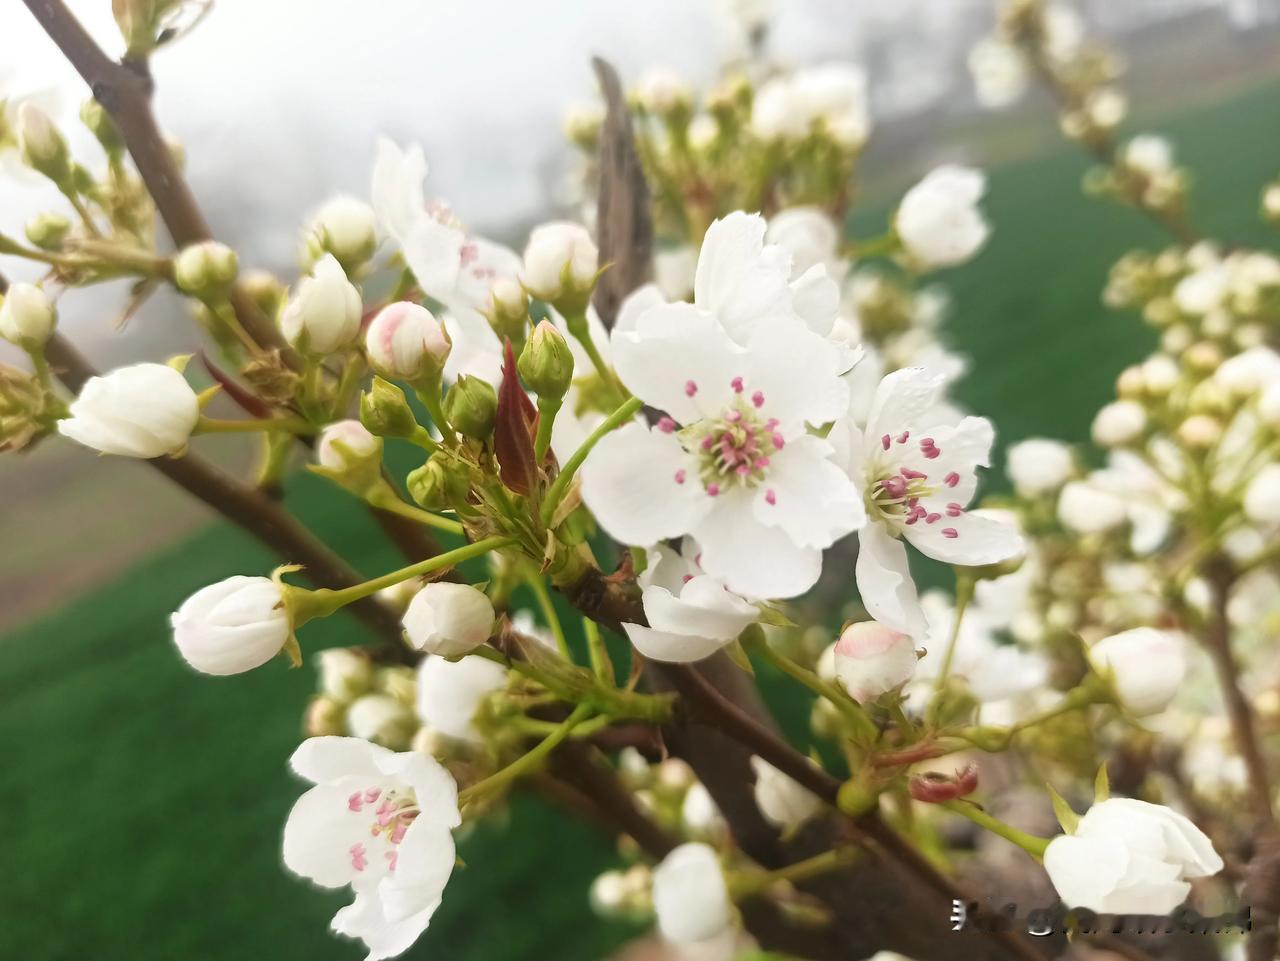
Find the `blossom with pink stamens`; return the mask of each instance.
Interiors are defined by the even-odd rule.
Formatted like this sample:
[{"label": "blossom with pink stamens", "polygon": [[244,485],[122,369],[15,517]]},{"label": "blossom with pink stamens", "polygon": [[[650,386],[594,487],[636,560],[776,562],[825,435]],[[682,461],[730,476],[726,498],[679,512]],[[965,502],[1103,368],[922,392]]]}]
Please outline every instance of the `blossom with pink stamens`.
[{"label": "blossom with pink stamens", "polygon": [[355,737],[315,737],[303,742],[289,761],[294,771],[314,785],[295,803],[284,828],[283,855],[287,868],[325,888],[352,886],[355,902],[337,912],[331,925],[336,932],[363,940],[369,950],[366,961],[389,958],[406,951],[426,928],[439,902],[456,860],[452,830],[460,825],[456,784],[444,768],[428,756],[415,752],[396,753]]}]

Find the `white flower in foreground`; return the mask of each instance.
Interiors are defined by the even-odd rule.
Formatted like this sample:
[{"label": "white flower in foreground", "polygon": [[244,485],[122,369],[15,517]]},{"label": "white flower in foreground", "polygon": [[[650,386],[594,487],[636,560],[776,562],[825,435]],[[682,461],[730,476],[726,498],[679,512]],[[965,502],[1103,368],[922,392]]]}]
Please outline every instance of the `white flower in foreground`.
[{"label": "white flower in foreground", "polygon": [[1088,655],[1096,670],[1110,676],[1120,700],[1127,709],[1137,716],[1150,715],[1164,710],[1178,691],[1186,673],[1185,642],[1179,633],[1147,627],[1139,627],[1109,636],[1094,644],[1089,650]]},{"label": "white flower in foreground", "polygon": [[[650,430],[635,422],[609,434],[594,449],[581,470],[583,499],[607,531],[624,543],[646,546],[689,533],[701,546],[701,568],[735,592],[752,597],[791,597],[808,590],[819,577],[822,551],[864,522],[864,509],[852,484],[832,459],[832,446],[807,432],[805,424],[826,424],[847,408],[847,387],[839,377],[845,353],[788,317],[790,297],[784,274],[777,317],[752,317],[744,347],[733,341],[720,324],[726,311],[742,322],[755,300],[720,301],[722,310],[712,314],[700,292],[710,287],[720,300],[720,282],[737,281],[740,294],[760,289],[753,268],[734,261],[730,250],[717,248],[709,261],[706,248],[698,270],[698,304],[655,305],[638,318],[634,330],[614,332],[612,350],[615,369],[634,394],[667,414]],[[751,261],[758,257],[764,224],[756,218],[758,226],[739,253]]]},{"label": "white flower in foreground", "polygon": [[653,903],[660,931],[667,940],[675,943],[698,942],[716,937],[731,925],[732,911],[726,884],[715,849],[706,844],[692,841],[675,848],[653,871]]},{"label": "white flower in foreground", "polygon": [[315,263],[310,276],[303,278],[281,314],[280,323],[282,333],[291,344],[314,354],[328,354],[353,342],[359,333],[362,311],[362,303],[359,291],[349,280],[338,260],[331,254],[325,254]]},{"label": "white flower in foreground", "polygon": [[18,282],[11,285],[6,293],[0,296],[0,336],[16,345],[34,347],[43,345],[52,334],[56,321],[56,309],[53,303],[40,287],[32,284]]},{"label": "white flower in foreground", "polygon": [[755,776],[753,795],[760,812],[769,823],[784,831],[794,830],[819,812],[823,806],[822,801],[810,791],[760,757],[752,755],[751,763]]},{"label": "white flower in foreground", "polygon": [[492,631],[495,613],[489,598],[481,591],[470,585],[445,582],[434,582],[426,585],[412,599],[402,621],[409,642],[413,648],[448,657],[464,654],[485,643]]},{"label": "white flower in foreground", "polygon": [[180,454],[186,447],[200,415],[198,397],[180,372],[164,364],[142,363],[113,370],[106,375],[90,378],[68,410],[71,416],[58,422],[59,432],[75,441],[106,454],[146,458]]},{"label": "white flower in foreground", "polygon": [[537,227],[532,231],[524,253],[521,280],[531,295],[547,302],[553,302],[564,295],[589,290],[594,282],[598,268],[598,249],[584,226],[568,222],[551,222]]},{"label": "white flower in foreground", "polygon": [[836,678],[854,700],[863,703],[874,700],[883,694],[904,684],[914,675],[918,661],[914,642],[911,637],[874,621],[850,624],[842,633],[834,648],[834,662]]},{"label": "white flower in foreground", "polygon": [[855,573],[862,601],[876,621],[914,637],[922,637],[927,629],[911,577],[903,537],[923,554],[949,564],[967,566],[994,564],[1022,553],[1024,541],[1014,525],[966,510],[977,489],[977,467],[987,467],[994,434],[989,420],[967,416],[953,426],[939,425],[923,428],[942,399],[944,378],[916,366],[892,372],[878,386],[864,430],[847,421],[834,425],[831,439],[848,448],[844,459],[868,509],[869,522],[859,533],[860,547]]},{"label": "white flower in foreground", "polygon": [[228,675],[244,672],[260,666],[281,652],[291,636],[291,627],[279,586],[269,577],[237,575],[203,588],[186,599],[170,619],[175,643],[183,659],[198,671],[213,675]]},{"label": "white flower in foreground", "polygon": [[1271,463],[1260,468],[1246,489],[1243,500],[1244,514],[1255,523],[1272,525],[1280,523],[1280,464]]},{"label": "white flower in foreground", "polygon": [[450,737],[466,741],[480,741],[480,735],[472,723],[481,704],[487,697],[505,686],[507,674],[504,666],[481,657],[469,656],[455,662],[439,656],[428,655],[418,668],[417,713],[423,723],[432,729]]},{"label": "white flower in foreground", "polygon": [[689,662],[704,659],[735,640],[744,629],[759,617],[756,607],[726,589],[720,581],[702,572],[695,561],[678,555],[668,547],[659,544],[650,554],[650,565],[639,577],[647,626],[628,623],[623,625],[631,642],[642,655],[652,660],[668,662]]},{"label": "white flower in foreground", "polygon": [[366,352],[374,369],[388,379],[414,380],[421,376],[437,374],[443,369],[453,347],[444,327],[426,307],[407,301],[401,301],[386,305],[371,321],[365,335]]},{"label": "white flower in foreground", "polygon": [[417,752],[396,753],[358,738],[318,737],[303,741],[289,761],[296,774],[315,784],[296,802],[285,825],[282,856],[289,870],[325,888],[352,887],[355,902],[337,912],[332,921],[334,931],[363,941],[369,950],[366,961],[391,958],[407,950],[424,931],[440,902],[457,857],[451,831],[460,825],[456,783],[436,760]]},{"label": "white flower in foreground", "polygon": [[986,189],[985,175],[976,169],[955,165],[937,167],[905,194],[899,206],[894,223],[898,236],[912,259],[923,268],[949,267],[963,263],[976,254],[989,236],[989,227],[977,205]]},{"label": "white flower in foreground", "polygon": [[1051,841],[1044,855],[1044,866],[1061,899],[1070,907],[1080,907],[1100,913],[1166,915],[1183,902],[1191,890],[1186,879],[1210,876],[1221,870],[1224,864],[1207,837],[1187,818],[1165,807],[1133,799],[1113,798],[1093,806],[1080,820],[1074,834],[1060,836]]},{"label": "white flower in foreground", "polygon": [[1059,441],[1041,438],[1031,438],[1008,447],[1006,472],[1018,493],[1024,496],[1033,496],[1057,490],[1071,477],[1075,469],[1075,460],[1070,447]]}]

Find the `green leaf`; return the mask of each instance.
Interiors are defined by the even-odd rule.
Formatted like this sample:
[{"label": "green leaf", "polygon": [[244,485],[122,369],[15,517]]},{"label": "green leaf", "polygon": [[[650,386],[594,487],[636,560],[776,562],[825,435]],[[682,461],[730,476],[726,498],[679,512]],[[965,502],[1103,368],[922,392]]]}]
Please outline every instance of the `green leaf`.
[{"label": "green leaf", "polygon": [[1045,785],[1051,797],[1053,808],[1058,821],[1066,833],[1073,834],[1078,826],[1080,818],[1061,795],[1050,785]]},{"label": "green leaf", "polygon": [[1106,764],[1104,763],[1099,768],[1095,780],[1095,794],[1094,803],[1097,804],[1105,801],[1110,798],[1110,789],[1109,778]]},{"label": "green leaf", "polygon": [[762,604],[759,608],[760,613],[759,618],[759,623],[771,626],[788,628],[796,626],[794,622],[787,617],[782,611],[774,607]]},{"label": "green leaf", "polygon": [[742,644],[739,640],[735,640],[723,649],[732,661],[736,665],[753,678],[755,674],[754,668]]}]

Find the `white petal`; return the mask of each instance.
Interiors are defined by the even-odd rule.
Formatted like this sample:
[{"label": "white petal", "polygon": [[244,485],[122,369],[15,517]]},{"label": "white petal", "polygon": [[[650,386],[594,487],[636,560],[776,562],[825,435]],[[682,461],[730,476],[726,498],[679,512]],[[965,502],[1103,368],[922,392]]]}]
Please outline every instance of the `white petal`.
[{"label": "white petal", "polygon": [[877,388],[867,420],[866,433],[870,438],[878,438],[885,434],[896,435],[915,424],[941,399],[946,380],[940,375],[921,367],[911,367],[897,370],[884,377]]},{"label": "white petal", "polygon": [[901,541],[890,536],[882,524],[874,522],[865,525],[859,532],[859,550],[856,566],[856,582],[863,604],[875,620],[914,638],[923,638],[927,632],[927,623],[921,610],[915,585],[908,566],[906,550]]},{"label": "white petal", "polygon": [[371,196],[374,209],[385,230],[399,241],[407,235],[413,222],[424,213],[425,206],[423,184],[427,171],[427,165],[421,146],[413,145],[403,151],[393,142],[385,138],[379,138],[373,171]]},{"label": "white petal", "polygon": [[427,907],[418,914],[397,922],[391,922],[386,916],[381,896],[376,888],[365,887],[357,890],[355,901],[335,914],[330,925],[335,932],[364,941],[369,950],[364,961],[379,961],[397,956],[407,950],[425,930],[438,903]]},{"label": "white petal", "polygon": [[404,258],[422,290],[430,296],[450,307],[457,305],[455,291],[459,278],[462,249],[467,240],[463,232],[442,223],[424,212],[412,222],[408,231],[401,239]]},{"label": "white petal", "polygon": [[803,434],[796,437],[772,456],[766,480],[757,490],[753,505],[754,516],[762,525],[781,528],[799,546],[825,549],[866,522],[866,511],[861,497],[846,473],[832,461],[833,448],[819,437]]},{"label": "white petal", "polygon": [[460,827],[461,819],[458,809],[458,796],[457,785],[452,775],[434,758],[416,751],[400,752],[378,758],[378,765],[387,775],[405,783],[413,788],[418,806],[430,821],[448,828]]},{"label": "white petal", "polygon": [[704,570],[720,580],[731,590],[748,597],[781,599],[797,596],[812,587],[821,574],[822,554],[820,549],[797,546],[780,528],[765,527],[755,520],[752,513],[753,493],[743,488],[735,488],[712,499],[714,504],[710,512],[700,519],[691,532],[702,547],[701,564]]},{"label": "white petal", "polygon": [[634,331],[639,318],[650,308],[667,302],[657,284],[649,283],[638,288],[625,298],[619,308],[613,329],[616,332],[629,332]]},{"label": "white petal", "polygon": [[1115,888],[1128,869],[1129,857],[1124,845],[1067,835],[1062,835],[1052,840],[1045,851],[1044,866],[1062,901],[1069,907],[1081,907],[1097,912],[1107,910],[1103,907],[1106,898]]},{"label": "white petal", "polygon": [[708,415],[718,415],[734,396],[732,380],[745,373],[745,352],[732,341],[711,315],[687,304],[660,304],[650,308],[638,319],[632,332],[615,332],[612,342],[613,361],[620,378],[632,392],[650,405],[666,412],[682,425],[694,422]]},{"label": "white petal", "polygon": [[825,337],[829,335],[839,312],[840,293],[838,284],[828,274],[826,267],[821,264],[814,264],[791,284],[793,310],[815,334]]},{"label": "white petal", "polygon": [[455,381],[463,375],[478,377],[498,389],[501,383],[501,368],[503,360],[502,345],[489,323],[478,311],[463,308],[444,315],[442,321],[452,343],[443,374],[448,381]]},{"label": "white petal", "polygon": [[376,779],[382,776],[380,764],[393,755],[391,751],[362,739],[351,737],[323,736],[309,738],[303,741],[291,756],[289,763],[294,772],[313,783],[323,783],[332,782],[348,776],[362,776]]},{"label": "white petal", "polygon": [[[913,430],[905,443],[896,443],[900,433],[894,434],[890,449],[885,455],[896,467],[905,467],[926,474],[930,483],[939,485],[938,500],[944,504],[952,501],[966,507],[973,498],[977,485],[976,467],[988,467],[994,438],[994,429],[989,419],[978,417],[966,417],[954,426],[939,425]],[[921,444],[932,440],[932,448],[940,453],[931,458],[925,456]],[[954,474],[954,484],[943,486],[944,479]],[[868,435],[873,441],[879,435]]]},{"label": "white petal", "polygon": [[456,850],[451,830],[420,815],[409,828],[397,849],[396,870],[380,884],[379,892],[383,902],[383,910],[387,920],[396,923],[437,907],[456,862]]},{"label": "white petal", "polygon": [[684,450],[674,436],[633,423],[624,426],[604,437],[591,452],[579,472],[583,500],[601,525],[617,540],[626,544],[646,546],[687,533],[707,511],[711,501],[699,483],[696,460]]},{"label": "white petal", "polygon": [[[933,523],[921,520],[903,529],[904,535],[918,550],[930,557],[950,564],[970,566],[991,564],[1010,559],[1026,551],[1025,542],[1016,525],[972,512],[965,512],[954,518],[944,513]],[[943,505],[926,502],[926,507],[938,507]],[[947,535],[947,531],[954,532],[954,536]]]},{"label": "white petal", "polygon": [[294,805],[285,824],[282,846],[283,861],[289,870],[323,887],[334,888],[350,884],[359,874],[353,866],[350,845],[368,839],[371,814],[352,811],[347,807],[347,797],[355,790],[363,790],[373,783],[350,778],[342,785],[320,784],[305,792]]},{"label": "white petal", "polygon": [[788,282],[790,268],[789,257],[776,246],[766,257],[764,244],[765,220],[758,215],[737,211],[714,222],[706,232],[699,257],[694,286],[694,302],[701,309],[713,313],[733,339],[743,343],[753,330],[791,314],[791,294]]},{"label": "white petal", "polygon": [[630,641],[639,653],[650,660],[671,663],[684,663],[698,661],[710,656],[726,645],[730,641],[677,633],[659,631],[640,625],[625,623],[624,628]]},{"label": "white petal", "polygon": [[645,616],[654,630],[691,635],[696,635],[724,642],[734,639],[750,624],[756,620],[758,612],[752,605],[725,589],[719,581],[707,575],[699,575],[684,584],[678,597],[662,587],[651,587],[643,593]]},{"label": "white petal", "polygon": [[784,427],[793,429],[804,423],[817,426],[834,421],[844,415],[848,408],[848,387],[841,376],[847,368],[848,356],[846,348],[817,335],[794,319],[767,324],[757,328],[748,342],[750,370],[743,371],[747,394],[759,390],[765,395],[761,412],[769,417],[778,419]]}]

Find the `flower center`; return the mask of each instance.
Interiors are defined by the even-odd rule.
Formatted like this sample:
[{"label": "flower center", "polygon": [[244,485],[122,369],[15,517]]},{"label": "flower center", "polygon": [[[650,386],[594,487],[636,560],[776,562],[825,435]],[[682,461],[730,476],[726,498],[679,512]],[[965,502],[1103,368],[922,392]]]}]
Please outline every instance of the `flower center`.
[{"label": "flower center", "polygon": [[[742,376],[731,379],[731,386],[736,396],[733,401],[716,415],[707,417],[680,430],[678,436],[685,449],[697,458],[699,479],[708,495],[715,496],[735,485],[753,488],[766,478],[771,457],[785,446],[785,440],[778,428],[778,420],[764,417],[765,394],[760,390],[749,391]],[[662,431],[676,432],[675,422],[664,417],[658,425]],[[685,393],[692,398],[698,391],[697,382],[690,381],[685,384]],[[678,471],[674,480],[682,485],[688,479],[684,471]],[[767,503],[774,504],[777,496],[770,490],[766,495]]]},{"label": "flower center", "polygon": [[[867,508],[892,526],[934,525],[962,515],[964,506],[956,502],[928,505],[924,501],[960,484],[960,475],[953,470],[940,477],[931,477],[929,473],[893,463],[891,454],[911,442],[910,431],[894,436],[887,434],[880,439],[880,446],[884,454],[873,462],[868,473],[871,481],[866,487]],[[925,460],[935,460],[941,453],[933,438],[925,437],[916,442]],[[955,528],[949,526],[941,529],[943,537],[954,538],[959,535]]]},{"label": "flower center", "polygon": [[375,786],[353,792],[347,799],[348,811],[372,815],[369,843],[357,842],[348,849],[353,869],[361,873],[368,867],[370,858],[380,852],[390,873],[395,871],[398,853],[396,848],[402,841],[409,827],[420,813],[414,792],[407,788],[383,788]]}]

